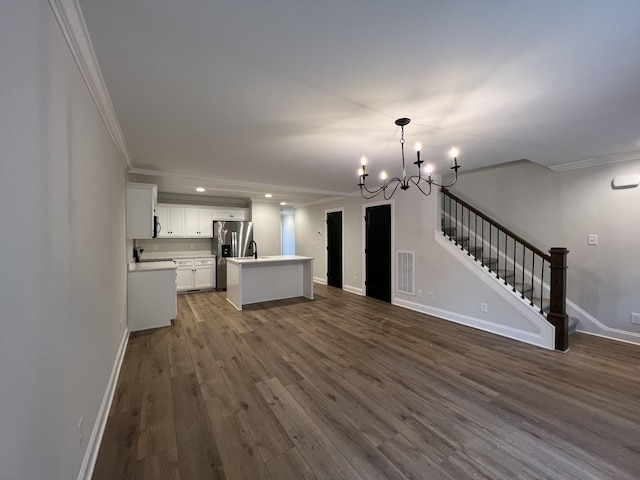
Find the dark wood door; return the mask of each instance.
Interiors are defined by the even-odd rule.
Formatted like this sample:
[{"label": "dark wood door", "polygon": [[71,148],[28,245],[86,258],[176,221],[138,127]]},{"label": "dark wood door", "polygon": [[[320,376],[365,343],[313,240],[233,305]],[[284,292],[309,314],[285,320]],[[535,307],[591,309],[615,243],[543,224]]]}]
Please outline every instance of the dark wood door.
[{"label": "dark wood door", "polygon": [[365,245],[365,255],[366,271],[365,284],[367,296],[391,303],[391,206],[387,204],[365,208],[365,220],[366,224]]},{"label": "dark wood door", "polygon": [[339,288],[343,287],[342,270],[342,212],[329,212],[327,216],[327,281],[328,285]]}]

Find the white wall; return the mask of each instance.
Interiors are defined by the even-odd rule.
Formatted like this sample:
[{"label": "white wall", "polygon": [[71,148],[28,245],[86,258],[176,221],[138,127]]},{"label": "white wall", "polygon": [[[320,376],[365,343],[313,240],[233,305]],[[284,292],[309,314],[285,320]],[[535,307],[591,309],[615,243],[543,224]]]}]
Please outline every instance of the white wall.
[{"label": "white wall", "polygon": [[[125,170],[89,94],[47,2],[36,0],[3,0],[0,21],[0,113],[3,122],[0,131],[1,172],[0,177],[0,250],[2,257],[0,300],[0,479],[70,479],[77,478],[126,326],[126,294],[124,198]],[[84,418],[84,439],[79,438],[78,421]]]},{"label": "white wall", "polygon": [[270,203],[253,202],[252,207],[253,237],[257,245],[259,256],[272,256],[281,254],[281,214],[279,205]]},{"label": "white wall", "polygon": [[314,257],[314,274],[316,281],[326,283],[327,262],[326,255],[326,221],[325,210],[344,208],[343,218],[344,228],[343,235],[345,243],[344,259],[343,286],[345,290],[361,292],[363,287],[361,253],[363,252],[362,241],[362,199],[358,197],[351,197],[343,199],[296,209],[296,252],[300,255]]},{"label": "white wall", "polygon": [[[611,181],[615,176],[640,173],[640,160],[556,173],[546,168],[527,161],[520,161],[496,168],[488,168],[462,174],[455,191],[493,215],[506,226],[515,226],[516,233],[523,232],[540,248],[568,247],[568,299],[607,328],[595,330],[586,317],[578,328],[617,338],[624,338],[608,328],[640,334],[640,326],[630,324],[630,312],[640,312],[640,200],[640,188],[617,190],[611,189]],[[587,246],[587,234],[597,234],[599,242],[596,246]]]}]

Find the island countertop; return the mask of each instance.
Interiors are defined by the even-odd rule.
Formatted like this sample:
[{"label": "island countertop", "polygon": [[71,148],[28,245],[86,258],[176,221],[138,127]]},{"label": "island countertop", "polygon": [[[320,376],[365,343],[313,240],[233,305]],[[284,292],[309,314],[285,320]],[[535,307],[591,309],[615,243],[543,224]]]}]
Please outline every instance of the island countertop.
[{"label": "island countertop", "polygon": [[230,263],[246,265],[255,264],[281,263],[286,262],[294,262],[302,260],[313,260],[314,257],[301,256],[295,255],[276,255],[272,256],[258,256],[257,258],[249,257],[230,257],[226,258],[226,262]]},{"label": "island countertop", "polygon": [[313,257],[293,255],[276,255],[276,256],[232,258],[227,258],[227,300],[240,311],[244,305],[248,304],[302,296],[313,300]]}]

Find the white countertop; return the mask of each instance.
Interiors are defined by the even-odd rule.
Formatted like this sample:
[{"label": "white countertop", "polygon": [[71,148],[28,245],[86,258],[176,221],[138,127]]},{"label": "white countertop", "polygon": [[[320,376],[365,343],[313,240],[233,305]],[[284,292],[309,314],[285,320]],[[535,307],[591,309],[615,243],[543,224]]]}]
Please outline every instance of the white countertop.
[{"label": "white countertop", "polygon": [[250,265],[276,263],[282,263],[299,261],[304,260],[313,260],[314,257],[301,256],[295,255],[275,255],[273,256],[258,256],[257,260],[252,257],[230,257],[226,258],[226,262],[241,265]]},{"label": "white countertop", "polygon": [[137,263],[133,262],[128,264],[128,272],[139,272],[161,270],[165,270],[176,269],[177,267],[176,263],[172,261],[161,261],[157,262],[149,262]]},{"label": "white countertop", "polygon": [[151,260],[155,258],[170,258],[174,259],[189,258],[215,258],[217,255],[210,252],[202,251],[192,251],[170,252],[158,252],[155,251],[147,253],[143,253],[141,258],[147,260]]}]

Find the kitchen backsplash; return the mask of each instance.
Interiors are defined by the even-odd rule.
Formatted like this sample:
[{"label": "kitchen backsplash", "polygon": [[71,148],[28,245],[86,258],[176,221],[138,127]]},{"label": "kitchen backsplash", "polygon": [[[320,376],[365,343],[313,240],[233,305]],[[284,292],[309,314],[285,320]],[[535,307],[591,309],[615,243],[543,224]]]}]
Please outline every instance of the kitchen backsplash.
[{"label": "kitchen backsplash", "polygon": [[161,238],[163,239],[136,240],[136,246],[144,248],[143,258],[145,254],[154,254],[166,252],[201,252],[212,253],[212,238],[206,238],[202,239],[196,238]]}]

